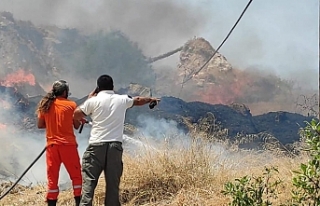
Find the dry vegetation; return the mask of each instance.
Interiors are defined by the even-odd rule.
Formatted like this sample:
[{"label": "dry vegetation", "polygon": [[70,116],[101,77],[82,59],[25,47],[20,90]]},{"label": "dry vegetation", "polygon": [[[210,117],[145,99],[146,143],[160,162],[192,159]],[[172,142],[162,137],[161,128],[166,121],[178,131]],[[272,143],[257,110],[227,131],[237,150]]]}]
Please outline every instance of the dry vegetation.
[{"label": "dry vegetation", "polygon": [[[302,154],[300,156],[290,157],[270,151],[247,151],[238,149],[235,145],[230,146],[228,143],[211,142],[197,139],[188,142],[185,138],[177,138],[173,141],[167,139],[161,143],[157,141],[157,149],[146,147],[139,149],[139,153],[133,154],[124,153],[124,172],[121,185],[121,201],[125,206],[134,205],[175,205],[179,206],[188,205],[226,205],[231,201],[220,193],[223,188],[225,183],[246,175],[261,175],[265,166],[273,166],[278,167],[279,171],[277,175],[283,182],[280,189],[281,193],[275,205],[279,205],[287,200],[291,196],[290,192],[292,188],[292,175],[291,171],[297,169],[301,162],[306,162],[307,156]],[[0,205],[44,205],[45,189],[44,185],[33,188],[16,190],[11,194],[1,200]],[[97,188],[95,198],[95,205],[103,205],[104,191],[104,180],[102,176],[100,182]],[[59,205],[72,205],[74,204],[71,190],[61,192],[59,200]]]}]

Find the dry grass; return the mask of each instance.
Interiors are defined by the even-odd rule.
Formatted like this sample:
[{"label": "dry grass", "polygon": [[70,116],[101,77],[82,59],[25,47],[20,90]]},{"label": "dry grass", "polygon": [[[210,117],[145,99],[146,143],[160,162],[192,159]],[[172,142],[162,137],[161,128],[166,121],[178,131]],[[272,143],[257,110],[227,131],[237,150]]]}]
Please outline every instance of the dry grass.
[{"label": "dry grass", "polygon": [[[276,166],[279,170],[278,176],[283,182],[282,187],[280,189],[281,193],[275,205],[279,205],[284,202],[289,198],[292,187],[291,181],[292,175],[291,171],[298,168],[299,164],[306,161],[307,156],[303,155],[292,158],[266,151],[260,152],[237,150],[228,150],[229,146],[221,144],[196,140],[189,142],[178,140],[173,142],[165,141],[161,143],[157,142],[157,149],[141,148],[136,155],[124,153],[124,171],[121,184],[121,201],[124,206],[143,205],[170,205],[174,206],[195,205],[204,205],[208,206],[225,205],[231,200],[224,196],[219,192],[223,189],[224,183],[246,175],[261,175],[265,166]],[[45,189],[44,185],[35,188],[23,190],[9,195],[0,201],[0,205],[44,205]],[[104,179],[102,176],[96,190],[95,201],[95,205],[103,205],[104,191]],[[59,205],[73,205],[72,191],[62,191],[59,197]]]}]

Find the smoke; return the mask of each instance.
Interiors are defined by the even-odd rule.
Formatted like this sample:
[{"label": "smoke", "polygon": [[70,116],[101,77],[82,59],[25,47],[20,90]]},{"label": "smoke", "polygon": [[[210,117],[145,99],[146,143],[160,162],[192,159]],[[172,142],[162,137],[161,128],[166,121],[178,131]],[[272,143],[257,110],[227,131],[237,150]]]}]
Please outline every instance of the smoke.
[{"label": "smoke", "polygon": [[[2,179],[14,181],[23,173],[36,158],[44,148],[46,144],[45,130],[37,130],[35,124],[31,130],[25,130],[19,129],[26,115],[18,111],[12,106],[0,110],[0,137],[1,141],[0,158],[0,180]],[[45,185],[47,180],[46,173],[46,165],[45,160],[46,152],[42,156],[27,173],[19,183],[25,185],[30,185],[34,186],[38,184]],[[76,131],[77,140],[79,145],[78,149],[80,157],[82,156],[88,143],[89,130],[85,128],[82,134],[80,134]],[[69,186],[71,181],[65,168],[62,164],[60,172],[59,182],[62,187],[60,189],[62,190]],[[1,101],[6,102],[6,105],[15,105],[5,94],[1,94]]]},{"label": "smoke", "polygon": [[[178,124],[176,121],[163,119],[156,119],[149,116],[141,115],[137,117],[139,128],[138,126],[137,131],[132,138],[125,135],[124,143],[125,152],[137,156],[154,154],[158,155],[169,154],[176,154],[180,152],[183,154],[187,151],[190,152],[194,150],[195,154],[194,155],[203,153],[208,157],[215,157],[209,160],[213,168],[219,168],[222,164],[226,168],[234,170],[235,169],[239,169],[249,168],[255,165],[265,165],[271,163],[275,160],[275,156],[266,152],[262,153],[258,151],[244,151],[238,150],[232,151],[228,145],[221,142],[209,141],[202,137],[198,136],[191,136],[178,128]],[[258,161],[252,161],[253,159]]]},{"label": "smoke", "polygon": [[[108,31],[112,29],[122,30],[132,40],[137,42],[147,56],[157,55],[179,47],[194,36],[203,36],[216,48],[226,36],[247,3],[245,0],[212,1],[206,0],[197,1],[185,0],[172,1],[168,0],[151,0],[147,1],[139,0],[127,1],[123,0],[113,1],[93,0],[89,2],[84,0],[54,1],[30,0],[29,1],[19,0],[14,1],[8,0],[1,0],[0,10],[11,11],[16,19],[29,20],[38,25],[45,24],[53,24],[63,27],[74,27],[86,32],[94,32],[98,30]],[[298,0],[288,0],[278,1],[254,1],[251,5],[230,37],[221,49],[221,53],[228,59],[233,66],[244,69],[249,67],[253,67],[269,71],[284,78],[292,79],[306,87],[316,89],[318,80],[318,1],[314,0],[306,2]],[[169,65],[175,68],[179,58],[175,55],[167,59],[158,62],[153,66]]]},{"label": "smoke", "polygon": [[[318,89],[318,43],[319,37],[318,22],[319,2],[315,0],[308,1],[308,3],[298,0],[285,0],[279,1],[271,0],[269,1],[253,1],[251,5],[230,37],[221,49],[221,53],[226,56],[230,63],[239,68],[243,68],[254,67],[260,70],[268,71],[280,77],[293,80],[307,88]],[[212,7],[211,18],[219,16],[219,19],[214,19],[210,27],[202,34],[216,48],[229,31],[248,1],[229,0],[227,1],[215,1]],[[218,32],[214,32],[212,28],[219,28]],[[209,3],[208,0],[203,2]]]},{"label": "smoke", "polygon": [[[187,4],[183,1],[157,0],[152,0],[148,1],[138,0],[129,1],[123,0],[115,1],[109,0],[105,1],[99,0],[94,0],[89,2],[84,0],[52,1],[32,0],[28,2],[21,0],[15,1],[5,0],[0,3],[0,10],[12,12],[15,19],[29,20],[37,26],[46,25],[56,25],[65,28],[76,28],[85,33],[89,34],[101,30],[107,32],[113,30],[120,30],[128,36],[133,41],[138,43],[139,48],[141,48],[146,56],[154,56],[180,46],[199,32],[207,22],[206,14],[206,9],[196,6]],[[90,82],[78,77],[64,76],[64,78],[68,78],[71,88],[79,88],[79,86],[85,90],[77,91],[72,91],[73,95],[80,97],[91,91],[95,85],[90,86]],[[171,65],[175,66],[178,59],[170,59],[174,61]],[[117,83],[117,75],[114,75],[116,85]],[[85,83],[89,87],[86,91]],[[89,81],[94,82],[96,77]],[[63,67],[69,67],[67,64]],[[138,83],[144,84],[143,81]]]},{"label": "smoke", "polygon": [[[41,152],[45,145],[45,141],[44,134],[34,133],[22,131],[16,128],[16,122],[23,122],[23,115],[17,111],[13,108],[6,108],[0,110],[0,122],[4,125],[0,130],[1,143],[0,158],[0,165],[1,175],[7,175],[11,177],[16,178],[20,176],[23,172],[32,162],[37,156]],[[21,183],[24,184],[29,184],[40,183],[45,181],[46,167],[45,169],[44,158],[42,157],[34,166],[30,172],[26,176]],[[7,102],[6,105],[13,105],[9,98],[2,94],[1,95],[1,100]]]},{"label": "smoke", "polygon": [[199,33],[207,21],[205,14],[205,9],[189,5],[184,2],[165,0],[148,0],[150,1],[137,0],[129,1],[123,0],[111,1],[93,0],[89,2],[84,0],[76,0],[62,1],[64,0],[53,1],[31,0],[27,2],[22,0],[13,1],[7,0],[1,1],[0,10],[6,10],[12,12],[15,18],[29,20],[38,25],[45,24],[57,25],[63,27],[74,27],[87,32],[94,32],[100,30],[108,31],[109,30],[121,30],[133,40],[139,42],[139,46],[143,48],[148,55],[156,55],[169,49],[173,46],[180,46],[188,39]]},{"label": "smoke", "polygon": [[[74,27],[86,32],[94,32],[100,30],[108,31],[116,29],[121,30],[133,40],[137,42],[147,56],[153,56],[177,48],[194,36],[203,36],[216,48],[230,30],[247,2],[243,0],[214,1],[204,0],[199,1],[141,0],[124,1],[126,0],[97,0],[88,1],[82,0],[71,0],[67,1],[61,0],[52,1],[32,0],[1,0],[0,10],[12,12],[16,19],[29,20],[37,25],[52,24],[64,27]],[[318,76],[318,1],[285,0],[281,1],[270,0],[268,1],[254,1],[233,33],[220,51],[234,66],[242,68],[254,67],[263,70],[271,71],[285,78],[291,78],[306,87],[317,88]],[[0,151],[0,162],[6,163],[5,167],[10,171],[21,172],[42,149],[45,144],[44,134],[33,134],[17,132],[13,126],[8,126],[0,131],[3,145],[16,145],[18,150],[14,151],[9,147]],[[143,120],[144,126],[143,134],[162,139],[175,133],[184,136],[179,131],[175,130],[176,126],[174,122],[159,121]],[[41,181],[45,179],[45,170],[44,157],[36,164],[31,173]],[[81,143],[79,149],[81,155],[85,147],[88,135],[87,131],[77,137]],[[174,68],[179,59],[175,56],[162,61],[158,64],[169,64]],[[0,122],[8,123],[8,119],[12,119],[12,113],[6,113],[2,109]],[[20,166],[16,171],[8,160],[10,156],[15,156]],[[84,85],[80,82],[74,87],[83,89]],[[88,92],[94,88],[88,88]]]},{"label": "smoke", "polygon": [[126,150],[131,154],[136,154],[140,155],[144,152],[158,152],[164,149],[177,150],[185,148],[190,146],[192,142],[190,136],[180,129],[178,128],[178,124],[176,121],[163,119],[155,119],[154,117],[143,115],[139,115],[137,118],[137,123],[138,127],[132,138],[126,136],[124,143]]},{"label": "smoke", "polygon": [[[45,145],[44,136],[38,134],[25,132],[17,132],[13,126],[6,126],[6,128],[0,130],[0,133],[2,144],[0,152],[0,161],[1,175],[10,177],[14,180],[20,176],[23,172],[27,168],[43,149]],[[46,181],[46,176],[45,158],[41,157],[37,163],[33,167],[22,180],[20,183],[26,185],[33,184],[42,183]]]},{"label": "smoke", "polygon": [[141,115],[137,117],[138,125],[141,125],[139,129],[139,132],[142,136],[149,137],[156,139],[163,139],[164,137],[168,138],[172,138],[176,136],[184,136],[186,135],[182,130],[178,129],[178,125],[176,121],[163,119],[157,120],[151,117]]},{"label": "smoke", "polygon": [[[141,146],[136,148],[136,152],[140,153],[144,150],[141,149],[147,149],[149,152],[152,151],[158,152],[162,150],[175,151],[182,151],[180,150],[188,151],[197,144],[202,145],[202,149],[207,150],[211,150],[223,160],[230,154],[224,147],[224,146],[218,143],[210,143],[206,141],[201,137],[193,137],[189,134],[178,128],[178,124],[176,121],[163,119],[156,119],[149,116],[141,115],[137,117],[138,125],[141,125],[137,128],[137,132],[134,134],[133,138],[141,142],[140,144],[135,144]],[[133,148],[132,145],[127,145],[128,148]]]}]

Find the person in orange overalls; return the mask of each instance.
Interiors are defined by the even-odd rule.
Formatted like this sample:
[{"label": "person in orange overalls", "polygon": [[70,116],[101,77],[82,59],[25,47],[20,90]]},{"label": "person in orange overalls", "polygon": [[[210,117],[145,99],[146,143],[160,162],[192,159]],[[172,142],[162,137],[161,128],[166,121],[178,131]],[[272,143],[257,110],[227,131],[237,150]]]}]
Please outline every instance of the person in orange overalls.
[{"label": "person in orange overalls", "polygon": [[69,90],[69,86],[67,82],[63,80],[61,80],[54,82],[52,89],[40,102],[37,109],[38,119],[38,128],[45,128],[46,130],[47,147],[46,152],[47,175],[48,185],[48,189],[46,199],[48,206],[55,206],[57,202],[59,191],[58,182],[61,163],[63,163],[72,181],[74,198],[77,206],[80,204],[82,184],[82,180],[80,160],[77,148],[77,143],[73,128],[78,129],[82,121],[77,121],[73,120],[73,113],[77,106],[74,101],[68,100]]}]

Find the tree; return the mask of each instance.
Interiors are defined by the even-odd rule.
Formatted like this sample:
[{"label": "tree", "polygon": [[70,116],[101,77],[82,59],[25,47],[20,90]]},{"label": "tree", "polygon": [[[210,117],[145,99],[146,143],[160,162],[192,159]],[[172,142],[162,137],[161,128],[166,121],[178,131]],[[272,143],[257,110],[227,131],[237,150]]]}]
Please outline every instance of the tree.
[{"label": "tree", "polygon": [[147,86],[153,86],[155,79],[155,75],[151,67],[148,63],[146,58],[136,44],[130,41],[124,34],[119,31],[115,31],[106,34],[102,32],[99,32],[89,36],[85,44],[75,53],[73,61],[76,65],[77,72],[79,72],[86,77],[97,77],[105,73],[110,75],[114,78],[116,83],[122,85],[126,85],[130,83],[138,83]]}]

